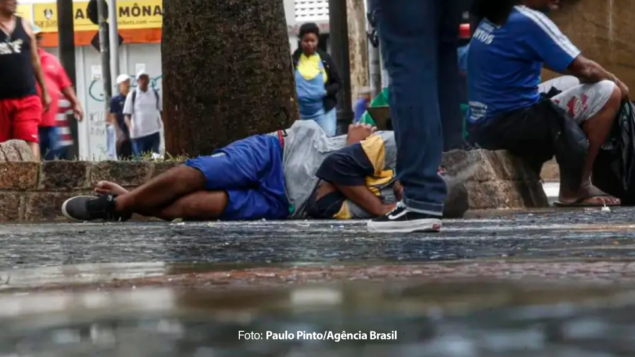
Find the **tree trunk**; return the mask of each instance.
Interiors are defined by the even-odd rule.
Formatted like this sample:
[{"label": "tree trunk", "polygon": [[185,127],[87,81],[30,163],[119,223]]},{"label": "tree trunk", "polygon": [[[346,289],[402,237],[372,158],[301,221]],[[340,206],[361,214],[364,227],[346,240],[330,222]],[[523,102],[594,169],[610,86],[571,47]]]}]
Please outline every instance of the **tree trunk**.
[{"label": "tree trunk", "polygon": [[349,55],[350,71],[351,103],[354,103],[358,97],[361,89],[370,85],[369,81],[369,55],[368,50],[367,27],[365,4],[365,0],[346,0],[347,6]]},{"label": "tree trunk", "polygon": [[207,154],[234,141],[251,135],[265,133],[289,127],[298,116],[294,80],[283,4],[283,0],[164,0],[164,19],[162,45],[164,108],[166,151],[173,155],[194,155]]}]

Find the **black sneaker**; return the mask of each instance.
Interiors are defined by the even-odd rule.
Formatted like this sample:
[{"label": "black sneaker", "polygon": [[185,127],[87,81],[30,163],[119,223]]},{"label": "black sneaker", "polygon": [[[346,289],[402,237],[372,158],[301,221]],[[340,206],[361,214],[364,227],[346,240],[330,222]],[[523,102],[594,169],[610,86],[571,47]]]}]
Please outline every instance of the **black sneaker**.
[{"label": "black sneaker", "polygon": [[120,215],[115,212],[115,196],[111,195],[104,195],[99,197],[91,196],[79,196],[73,197],[65,201],[62,206],[62,213],[68,218],[73,220],[82,221],[104,220],[105,221],[124,221],[131,218]]},{"label": "black sneaker", "polygon": [[385,215],[368,222],[368,229],[370,232],[393,233],[430,232],[440,232],[442,224],[441,216],[434,216],[410,211],[404,204],[400,202],[395,209]]}]

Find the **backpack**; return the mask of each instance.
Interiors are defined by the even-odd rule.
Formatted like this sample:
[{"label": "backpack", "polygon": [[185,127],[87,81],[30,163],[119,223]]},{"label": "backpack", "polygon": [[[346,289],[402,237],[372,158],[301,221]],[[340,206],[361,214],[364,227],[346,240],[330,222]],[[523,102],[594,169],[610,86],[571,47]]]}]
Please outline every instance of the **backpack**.
[{"label": "backpack", "polygon": [[[156,107],[159,112],[161,112],[161,110],[159,104],[159,96],[157,91],[152,88],[148,88],[150,91],[151,89],[154,94],[156,99]],[[132,111],[134,112],[136,97],[137,92],[135,89],[132,93]]]},{"label": "backpack", "polygon": [[620,199],[623,205],[631,205],[635,204],[635,107],[632,102],[626,101],[622,105],[608,139],[605,144],[601,149],[594,163],[592,174],[592,178],[593,184],[603,191]]}]

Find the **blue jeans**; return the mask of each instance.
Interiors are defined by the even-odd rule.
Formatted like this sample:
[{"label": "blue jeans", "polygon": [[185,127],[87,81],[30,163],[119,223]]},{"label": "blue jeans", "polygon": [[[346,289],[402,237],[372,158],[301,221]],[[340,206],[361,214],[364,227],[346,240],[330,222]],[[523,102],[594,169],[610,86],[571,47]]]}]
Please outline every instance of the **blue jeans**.
[{"label": "blue jeans", "polygon": [[[461,10],[459,0],[375,0],[373,6],[378,22],[377,26],[386,67],[391,80],[389,102],[398,151],[396,171],[404,188],[404,202],[409,209],[422,213],[441,216],[447,192],[446,184],[437,171],[442,159],[444,132],[440,115],[457,111],[460,120],[459,102],[454,103],[449,97],[456,94],[458,70],[456,47]],[[449,124],[449,129],[458,130]]]},{"label": "blue jeans", "polygon": [[39,136],[40,152],[42,160],[48,160],[46,161],[55,160],[59,142],[57,127],[53,126],[49,127],[39,127],[38,130]]},{"label": "blue jeans", "polygon": [[334,108],[329,111],[325,113],[322,113],[318,115],[306,118],[302,117],[301,120],[314,120],[323,130],[327,135],[327,136],[332,137],[336,135],[337,131],[337,110],[338,109]]},{"label": "blue jeans", "polygon": [[160,132],[139,138],[132,139],[132,148],[134,156],[137,158],[143,154],[148,153],[155,153],[159,154],[159,150],[161,138],[160,137]]},{"label": "blue jeans", "polygon": [[108,159],[113,161],[116,157],[116,135],[114,126],[110,125],[107,125],[107,131],[106,129],[107,139],[107,145]]}]

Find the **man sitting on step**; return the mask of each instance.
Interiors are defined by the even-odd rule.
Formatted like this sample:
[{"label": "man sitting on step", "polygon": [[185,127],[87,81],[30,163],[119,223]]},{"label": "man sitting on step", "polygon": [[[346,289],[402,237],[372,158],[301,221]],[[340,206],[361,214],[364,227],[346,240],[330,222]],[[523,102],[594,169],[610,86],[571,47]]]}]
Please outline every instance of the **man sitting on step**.
[{"label": "man sitting on step", "polygon": [[71,198],[63,204],[62,211],[66,217],[81,221],[104,220],[127,220],[134,214],[170,220],[273,220],[302,217],[347,219],[376,217],[391,211],[400,199],[401,191],[395,176],[396,147],[393,132],[375,132],[375,128],[367,125],[350,125],[348,135],[329,138],[314,121],[296,121],[290,129],[266,135],[258,135],[237,141],[209,156],[200,156],[172,169],[130,192],[112,182],[100,182],[94,191],[102,196],[79,196]]},{"label": "man sitting on step", "polygon": [[[628,88],[618,79],[599,65],[585,57],[544,13],[557,8],[558,0],[523,0],[519,6],[516,0],[478,1],[478,12],[483,18],[475,32],[469,49],[468,62],[469,121],[471,125],[471,136],[481,147],[492,150],[505,149],[532,162],[539,173],[542,163],[556,156],[562,173],[559,206],[589,206],[620,205],[620,200],[605,193],[591,184],[591,174],[596,157],[607,138],[623,99],[628,97]],[[539,85],[543,66],[562,74],[567,74],[577,77],[574,82],[567,76],[554,83],[543,83],[543,90],[560,86],[561,93],[550,98],[540,93]]]}]

